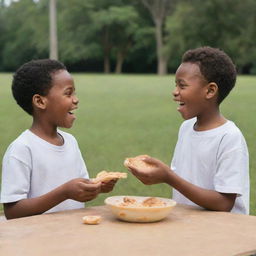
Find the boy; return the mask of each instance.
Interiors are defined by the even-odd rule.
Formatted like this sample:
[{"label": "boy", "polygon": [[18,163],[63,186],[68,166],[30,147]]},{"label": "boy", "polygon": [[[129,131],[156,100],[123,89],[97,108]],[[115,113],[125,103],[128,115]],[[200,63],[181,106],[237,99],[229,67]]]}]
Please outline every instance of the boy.
[{"label": "boy", "polygon": [[170,168],[159,160],[145,156],[144,161],[155,166],[149,171],[129,166],[130,171],[145,184],[166,183],[173,187],[173,199],[179,203],[191,205],[197,205],[210,210],[223,211],[230,211],[236,213],[249,214],[249,189],[248,152],[246,143],[242,134],[233,122],[226,119],[220,112],[219,105],[234,87],[236,80],[236,69],[230,58],[221,50],[209,47],[203,47],[188,51],[183,55],[182,62],[176,72],[176,87],[173,92],[174,100],[179,104],[177,109],[185,120],[180,128],[178,138]]},{"label": "boy", "polygon": [[18,105],[29,114],[32,115],[33,120],[31,128],[23,132],[8,148],[3,159],[1,201],[4,205],[4,211],[7,219],[29,216],[46,212],[52,212],[80,208],[84,208],[84,202],[92,200],[101,192],[108,192],[112,190],[116,180],[113,180],[107,183],[100,183],[93,184],[88,178],[88,173],[76,140],[71,134],[59,130],[58,127],[68,128],[72,127],[75,117],[74,110],[78,108],[78,99],[75,94],[75,88],[73,79],[63,64],[55,60],[45,59],[43,60],[37,60],[26,63],[18,69],[14,76],[12,84],[12,93]]}]

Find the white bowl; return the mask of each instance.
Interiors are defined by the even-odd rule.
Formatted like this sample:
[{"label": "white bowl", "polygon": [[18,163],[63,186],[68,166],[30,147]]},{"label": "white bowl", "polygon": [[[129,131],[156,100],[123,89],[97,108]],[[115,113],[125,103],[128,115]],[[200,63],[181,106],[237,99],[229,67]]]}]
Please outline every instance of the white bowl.
[{"label": "white bowl", "polygon": [[130,222],[154,222],[159,221],[163,219],[168,216],[171,211],[176,204],[177,203],[173,200],[166,198],[156,197],[165,203],[165,205],[161,206],[154,206],[148,207],[150,206],[132,205],[122,205],[124,197],[127,197],[135,199],[139,204],[149,197],[136,196],[113,196],[105,199],[105,203],[110,209],[115,216],[119,219]]}]

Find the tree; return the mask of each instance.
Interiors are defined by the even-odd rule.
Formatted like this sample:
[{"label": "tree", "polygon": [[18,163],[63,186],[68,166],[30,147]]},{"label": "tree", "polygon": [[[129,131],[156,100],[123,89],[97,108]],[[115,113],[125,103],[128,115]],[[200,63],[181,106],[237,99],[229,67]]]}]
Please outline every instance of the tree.
[{"label": "tree", "polygon": [[167,74],[167,63],[168,59],[164,53],[164,43],[165,45],[164,38],[164,26],[166,18],[170,13],[172,9],[174,2],[173,0],[141,0],[144,5],[149,11],[151,15],[155,25],[155,32],[156,46],[158,65],[157,72],[160,76],[161,75]]},{"label": "tree", "polygon": [[[213,0],[209,1],[199,0],[184,0],[178,4],[176,9],[172,16],[167,19],[167,29],[172,36],[168,39],[169,54],[180,55],[186,50],[188,49],[206,45],[223,49],[226,52],[232,57],[240,72],[248,72],[254,66],[254,60],[256,56],[256,52],[253,39],[256,35],[255,22],[256,2],[253,0],[245,0],[242,2],[239,0]],[[173,56],[175,60],[177,56]]]},{"label": "tree", "polygon": [[[4,5],[3,0],[0,3],[0,36],[1,34],[0,39],[0,60],[4,59],[3,58],[3,51],[5,43],[6,31],[6,26],[5,13],[6,9]],[[4,69],[3,68],[2,65],[2,61],[0,61],[0,70]]]},{"label": "tree", "polygon": [[[103,62],[105,72],[110,72],[115,63],[115,72],[120,73],[124,70],[130,72],[154,72],[157,65],[159,75],[167,72],[167,63],[169,72],[175,71],[180,62],[181,56],[188,49],[206,45],[223,49],[231,56],[241,73],[256,73],[256,50],[255,46],[256,28],[256,0],[213,0],[209,1],[201,0],[136,0],[132,1],[120,0],[60,0],[58,4],[58,39],[59,59],[64,62],[70,70],[89,71],[101,71]],[[0,0],[0,69],[4,71],[12,71],[25,62],[32,59],[49,57],[49,0],[27,0],[11,1],[9,5],[4,4],[4,0]]]},{"label": "tree", "polygon": [[97,31],[96,34],[101,36],[101,43],[103,51],[104,57],[104,72],[109,74],[110,70],[110,62],[111,50],[114,50],[116,62],[115,73],[122,73],[122,66],[127,53],[132,46],[134,39],[135,33],[138,27],[137,23],[138,17],[136,10],[131,6],[111,6],[107,9],[99,10],[93,14],[93,22]]},{"label": "tree", "polygon": [[59,33],[59,55],[60,59],[69,65],[76,65],[77,62],[83,65],[90,59],[97,60],[102,58],[101,49],[99,44],[97,40],[98,35],[95,34],[95,30],[92,21],[91,14],[94,10],[95,0],[63,0],[58,2],[58,11]]},{"label": "tree", "polygon": [[138,15],[134,7],[123,4],[122,0],[100,1],[95,1],[87,0],[85,1],[75,0],[61,2],[60,11],[60,21],[61,25],[60,30],[60,37],[61,57],[72,59],[75,61],[75,59],[85,60],[92,59],[96,60],[98,59],[103,60],[103,68],[105,73],[109,73],[111,70],[111,61],[116,59],[116,66],[115,71],[119,74],[122,70],[122,66],[126,56],[133,44],[134,35],[138,27],[137,23]]},{"label": "tree", "polygon": [[56,7],[56,0],[49,0],[49,16],[50,34],[49,39],[50,37],[50,58],[53,59],[58,59],[58,47],[57,30]]},{"label": "tree", "polygon": [[4,70],[13,70],[25,62],[33,59],[41,57],[34,42],[35,42],[35,32],[37,29],[37,25],[35,21],[37,18],[37,4],[30,0],[21,0],[23,1],[13,2],[10,6],[6,7],[4,18],[5,18],[5,30],[4,41],[2,52],[2,63]]}]

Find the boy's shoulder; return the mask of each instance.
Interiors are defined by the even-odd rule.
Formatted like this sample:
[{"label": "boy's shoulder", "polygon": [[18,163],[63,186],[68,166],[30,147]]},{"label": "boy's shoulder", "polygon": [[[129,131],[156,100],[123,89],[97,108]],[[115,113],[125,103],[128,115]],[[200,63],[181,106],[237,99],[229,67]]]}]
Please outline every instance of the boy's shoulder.
[{"label": "boy's shoulder", "polygon": [[29,140],[30,135],[28,134],[30,133],[29,130],[26,130],[24,131],[14,140],[12,142],[10,145],[10,146],[15,145],[27,145]]},{"label": "boy's shoulder", "polygon": [[26,151],[27,153],[29,150],[29,130],[26,130],[23,132],[13,141],[11,143],[8,147],[5,153],[6,157],[8,155],[26,155]]},{"label": "boy's shoulder", "polygon": [[246,142],[244,136],[242,132],[239,128],[233,121],[227,120],[227,121],[223,126],[222,124],[223,135],[224,133],[223,139],[228,142],[232,144],[241,144],[241,143],[246,145]]},{"label": "boy's shoulder", "polygon": [[[208,130],[205,132],[212,131],[221,131],[221,130],[231,133],[229,134],[241,133],[241,132],[237,125],[232,121],[231,120],[227,120],[224,124],[213,129]],[[193,118],[183,121],[180,127],[180,129],[189,128],[193,128],[197,120],[195,116],[194,118]]]},{"label": "boy's shoulder", "polygon": [[[51,145],[46,141],[34,134],[29,130],[28,129],[24,131],[16,138],[16,139],[11,142],[6,151],[7,152],[12,153],[16,152],[17,153],[21,153],[25,151],[29,151],[36,147],[37,148],[41,146],[39,145]],[[72,145],[77,144],[77,141],[75,137],[71,134],[64,131],[58,129],[58,133],[63,137],[64,141],[68,143],[70,146],[70,142]]]},{"label": "boy's shoulder", "polygon": [[179,133],[182,134],[186,133],[187,134],[198,136],[200,135],[201,138],[206,137],[212,137],[225,138],[225,140],[232,140],[240,137],[243,138],[243,135],[241,131],[238,127],[233,121],[229,120],[225,121],[227,122],[223,124],[222,125],[215,128],[203,131],[196,131],[194,130],[194,126],[196,122],[196,118],[192,118],[184,121],[183,122],[180,127]]}]

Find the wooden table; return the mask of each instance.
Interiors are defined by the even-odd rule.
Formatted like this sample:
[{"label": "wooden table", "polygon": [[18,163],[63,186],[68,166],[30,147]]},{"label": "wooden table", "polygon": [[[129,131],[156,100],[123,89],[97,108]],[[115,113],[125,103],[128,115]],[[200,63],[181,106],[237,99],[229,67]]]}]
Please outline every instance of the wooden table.
[{"label": "wooden table", "polygon": [[[133,223],[123,222],[114,218],[106,206],[91,207],[83,209],[29,217],[5,221],[0,221],[0,255],[7,256],[19,255],[20,256],[47,256],[51,255],[58,256],[81,256],[88,255],[99,256],[131,256],[135,255],[142,256],[160,256],[164,255],[183,256],[219,256],[252,255],[252,251],[256,249],[256,216],[248,216],[228,213],[205,211],[182,205],[177,205],[166,219],[155,223]],[[102,222],[98,225],[88,225],[82,224],[82,216],[91,214],[100,214],[103,218]],[[251,251],[251,254],[245,253]]]}]

